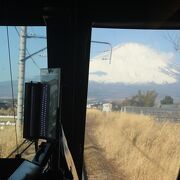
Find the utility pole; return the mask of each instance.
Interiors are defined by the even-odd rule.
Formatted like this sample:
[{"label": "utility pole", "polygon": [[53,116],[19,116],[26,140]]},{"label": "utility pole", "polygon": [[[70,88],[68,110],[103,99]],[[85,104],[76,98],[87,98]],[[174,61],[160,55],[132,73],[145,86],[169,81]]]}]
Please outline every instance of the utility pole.
[{"label": "utility pole", "polygon": [[19,45],[19,59],[18,84],[18,89],[17,106],[17,119],[16,124],[18,136],[18,139],[22,138],[21,137],[23,121],[23,113],[24,106],[23,108],[24,102],[24,92],[25,74],[25,66],[26,60],[47,49],[47,47],[41,49],[36,52],[33,53],[28,56],[26,56],[26,50],[27,52],[26,43],[27,38],[37,38],[46,39],[46,37],[42,36],[31,35],[27,35],[27,27],[25,26],[21,26],[21,28],[19,36],[20,40]]},{"label": "utility pole", "polygon": [[25,67],[26,49],[26,45],[27,27],[25,26],[21,26],[20,36],[19,49],[19,69],[18,74],[18,89],[17,106],[17,122],[16,122],[18,134],[18,138],[22,137],[21,136],[22,129],[23,115],[23,104],[24,100],[23,99],[24,91],[25,73]]}]

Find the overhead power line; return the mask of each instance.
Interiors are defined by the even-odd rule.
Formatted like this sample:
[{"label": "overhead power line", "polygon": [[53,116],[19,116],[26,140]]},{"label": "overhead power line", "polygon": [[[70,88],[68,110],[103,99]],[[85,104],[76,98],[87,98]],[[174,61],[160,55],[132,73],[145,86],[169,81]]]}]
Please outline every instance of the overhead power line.
[{"label": "overhead power line", "polygon": [[108,45],[110,48],[110,53],[109,64],[111,64],[112,52],[112,47],[111,43],[102,41],[96,41],[92,40],[91,43],[104,44]]},{"label": "overhead power line", "polygon": [[11,85],[12,97],[13,107],[13,111],[15,126],[15,135],[16,141],[17,151],[17,155],[19,153],[18,150],[18,145],[17,130],[16,126],[15,113],[15,107],[14,96],[13,81],[12,73],[11,58],[10,44],[9,35],[9,30],[7,25],[6,27],[7,36],[8,50],[8,55],[9,63],[10,73]]},{"label": "overhead power line", "polygon": [[[40,68],[33,58],[34,57],[30,57],[31,54],[27,48],[26,46],[26,51],[29,56],[29,57],[37,68],[40,70]],[[15,25],[15,29],[19,37],[20,37],[20,34],[16,26]]]}]

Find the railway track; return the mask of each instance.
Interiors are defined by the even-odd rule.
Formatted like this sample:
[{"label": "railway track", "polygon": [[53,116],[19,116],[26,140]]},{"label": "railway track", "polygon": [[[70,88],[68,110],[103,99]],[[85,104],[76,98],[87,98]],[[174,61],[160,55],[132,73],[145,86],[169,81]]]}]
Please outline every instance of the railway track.
[{"label": "railway track", "polygon": [[102,148],[98,146],[98,144],[92,134],[90,129],[88,128],[87,127],[86,134],[85,142],[84,155],[85,163],[86,175],[88,180],[124,180],[125,178],[126,177],[122,174],[124,173],[120,173],[114,163],[113,160],[107,160],[107,157],[106,159],[105,154]]}]

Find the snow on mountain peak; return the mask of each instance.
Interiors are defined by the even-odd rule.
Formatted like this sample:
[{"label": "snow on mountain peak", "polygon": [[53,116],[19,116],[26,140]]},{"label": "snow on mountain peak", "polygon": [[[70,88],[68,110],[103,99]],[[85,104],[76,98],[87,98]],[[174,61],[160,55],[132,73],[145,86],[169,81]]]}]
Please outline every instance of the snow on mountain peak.
[{"label": "snow on mountain peak", "polygon": [[109,64],[109,52],[105,52],[100,54],[94,58],[90,62],[90,67],[89,80],[92,81],[107,83],[114,83],[137,84],[152,83],[159,84],[164,84],[168,83],[169,84],[177,82],[176,75],[179,74],[177,70],[172,67],[173,63],[174,55],[173,53],[163,52],[158,51],[146,45],[137,43],[127,43],[125,44],[119,45],[113,48],[112,53],[111,64]]}]

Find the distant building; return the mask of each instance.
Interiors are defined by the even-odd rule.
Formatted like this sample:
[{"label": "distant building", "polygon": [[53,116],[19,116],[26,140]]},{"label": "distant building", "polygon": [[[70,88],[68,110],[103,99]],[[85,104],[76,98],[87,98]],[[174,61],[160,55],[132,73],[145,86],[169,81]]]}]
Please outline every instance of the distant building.
[{"label": "distant building", "polygon": [[3,102],[0,102],[0,108],[6,108],[4,109],[8,108],[8,104]]},{"label": "distant building", "polygon": [[166,104],[160,105],[160,108],[165,109],[171,109],[178,108],[179,109],[180,108],[180,104],[176,103],[178,104]]},{"label": "distant building", "polygon": [[105,112],[111,112],[112,110],[112,104],[110,103],[104,103],[102,107],[102,111]]},{"label": "distant building", "polygon": [[87,108],[90,109],[91,108],[91,104],[87,104]]}]

